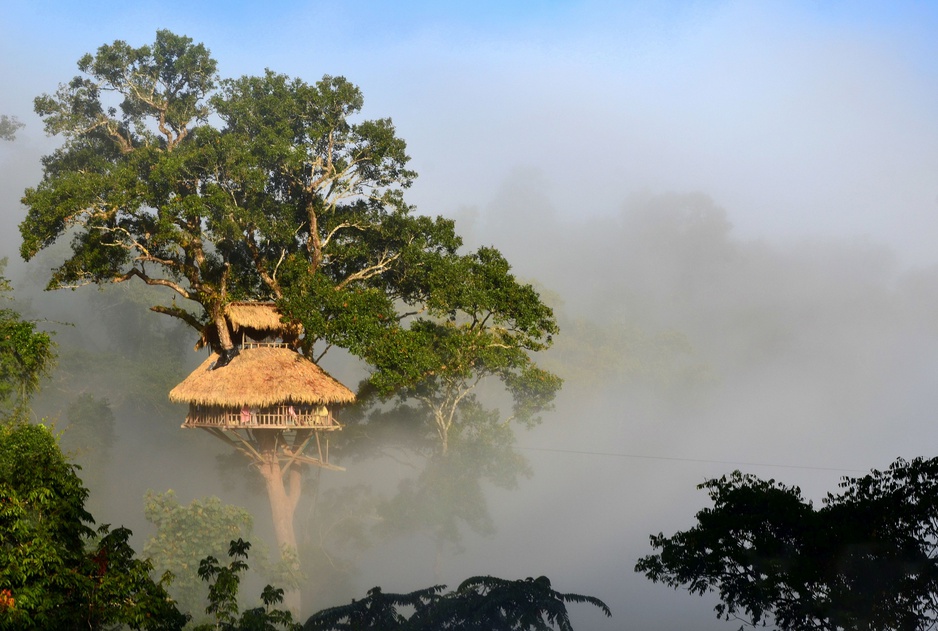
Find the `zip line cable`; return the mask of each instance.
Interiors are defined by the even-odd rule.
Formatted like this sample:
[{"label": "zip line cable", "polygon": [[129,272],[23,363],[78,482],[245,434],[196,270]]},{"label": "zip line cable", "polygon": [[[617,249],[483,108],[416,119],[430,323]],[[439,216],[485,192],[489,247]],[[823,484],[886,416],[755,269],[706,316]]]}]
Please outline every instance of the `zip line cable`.
[{"label": "zip line cable", "polygon": [[827,467],[770,463],[760,463],[688,458],[605,452],[551,448],[525,447],[518,447],[518,449],[526,451],[535,451],[611,457],[633,459],[641,459],[718,464],[737,466],[770,467],[793,469],[816,470],[867,474],[868,470],[863,470],[834,467]]}]

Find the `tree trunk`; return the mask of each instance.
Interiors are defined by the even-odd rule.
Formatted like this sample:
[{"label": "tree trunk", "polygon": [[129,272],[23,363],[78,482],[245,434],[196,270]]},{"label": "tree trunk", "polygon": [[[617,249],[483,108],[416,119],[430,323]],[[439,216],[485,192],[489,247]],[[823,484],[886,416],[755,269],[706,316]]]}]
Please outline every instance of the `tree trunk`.
[{"label": "tree trunk", "polygon": [[[286,560],[294,566],[290,569],[298,573],[297,543],[294,526],[294,516],[301,492],[301,473],[296,466],[290,467],[287,473],[289,480],[287,485],[284,480],[284,472],[278,457],[276,440],[269,440],[262,450],[263,461],[258,468],[265,481],[270,505],[275,535],[281,559]],[[298,619],[300,615],[301,603],[301,595],[298,588],[287,586],[284,595],[284,604]]]},{"label": "tree trunk", "polygon": [[219,344],[222,350],[228,351],[234,346],[230,336],[227,320],[224,315],[223,310],[220,308],[213,318],[219,338]]}]

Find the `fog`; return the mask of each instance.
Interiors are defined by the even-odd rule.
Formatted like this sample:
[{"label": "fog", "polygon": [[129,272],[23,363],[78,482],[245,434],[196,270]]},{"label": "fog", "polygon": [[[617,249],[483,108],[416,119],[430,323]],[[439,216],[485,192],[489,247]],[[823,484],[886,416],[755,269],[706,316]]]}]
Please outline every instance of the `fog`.
[{"label": "fog", "polygon": [[[119,37],[140,46],[164,26],[204,42],[219,60],[222,75],[260,72],[266,67],[314,81],[324,73],[345,75],[363,88],[367,117],[392,116],[421,176],[407,198],[423,213],[453,216],[468,246],[494,245],[504,252],[518,277],[535,284],[557,312],[562,334],[538,360],[566,379],[555,408],[534,430],[515,429],[516,444],[532,470],[514,489],[485,488],[494,534],[465,533],[461,553],[447,553],[435,573],[434,543],[420,534],[388,539],[352,555],[354,568],[310,600],[320,607],[345,602],[374,586],[400,592],[486,573],[513,579],[547,574],[556,590],[598,596],[614,610],[610,621],[587,607],[571,607],[576,629],[736,629],[714,618],[713,601],[654,585],[632,571],[637,558],[651,552],[647,535],[687,528],[707,498],[695,485],[736,469],[797,485],[817,503],[842,477],[886,466],[898,457],[930,456],[938,385],[938,128],[935,10],[898,2],[887,11],[858,5],[821,10],[808,3],[666,3],[655,8],[590,2],[511,10],[490,3],[442,10],[430,4],[394,11],[365,1],[341,9],[297,1],[276,12],[218,6],[196,14],[171,2],[159,15],[110,3],[83,14],[55,4],[11,3],[0,30],[0,110],[27,123],[14,143],[0,143],[0,244],[22,308],[55,332],[62,358],[37,405],[37,413],[56,418],[69,398],[84,390],[109,399],[118,419],[109,460],[86,467],[96,520],[132,527],[138,551],[152,529],[143,516],[143,493],[174,488],[183,502],[213,494],[254,511],[257,538],[270,537],[266,500],[243,481],[250,472],[218,466],[224,445],[207,434],[179,429],[186,410],[166,402],[166,391],[202,360],[192,335],[144,309],[142,298],[131,287],[41,293],[52,259],[18,262],[19,196],[41,176],[39,158],[56,147],[31,111],[31,98],[72,77],[79,56]],[[365,484],[389,493],[407,470],[389,458],[378,458],[322,475],[323,491]],[[323,367],[351,387],[364,373],[356,363],[334,358]],[[146,371],[156,353],[176,372]],[[300,506],[297,530],[310,527]]]}]

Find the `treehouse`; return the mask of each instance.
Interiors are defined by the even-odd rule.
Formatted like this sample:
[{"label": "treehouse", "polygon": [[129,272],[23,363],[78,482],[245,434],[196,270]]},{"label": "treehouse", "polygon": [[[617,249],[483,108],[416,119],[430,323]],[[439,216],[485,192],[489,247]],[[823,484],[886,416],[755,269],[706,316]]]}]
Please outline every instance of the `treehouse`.
[{"label": "treehouse", "polygon": [[[201,428],[233,445],[257,462],[268,459],[272,456],[334,469],[340,468],[328,463],[328,432],[342,429],[335,417],[335,409],[354,400],[356,395],[295,349],[302,332],[298,326],[283,325],[275,306],[268,303],[231,303],[226,311],[230,337],[236,344],[236,352],[223,357],[214,351],[192,374],[169,392],[170,400],[190,405],[183,428]],[[208,327],[197,347],[214,346],[213,327]],[[316,447],[315,456],[306,452],[314,443]]]}]

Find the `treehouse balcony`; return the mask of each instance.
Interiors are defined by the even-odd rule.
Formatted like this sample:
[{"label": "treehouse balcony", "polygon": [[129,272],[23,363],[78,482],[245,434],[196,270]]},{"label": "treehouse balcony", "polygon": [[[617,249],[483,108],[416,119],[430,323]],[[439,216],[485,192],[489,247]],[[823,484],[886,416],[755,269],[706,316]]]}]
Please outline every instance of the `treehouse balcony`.
[{"label": "treehouse balcony", "polygon": [[[169,392],[170,401],[188,404],[188,412],[182,427],[202,429],[225,441],[246,455],[256,464],[267,466],[273,461],[286,469],[296,463],[338,470],[343,468],[329,463],[329,444],[327,432],[342,429],[334,414],[337,409],[355,401],[355,394],[297,350],[301,327],[282,323],[280,315],[273,303],[232,303],[226,307],[229,339],[242,342],[234,349],[212,353],[182,382]],[[205,331],[198,347],[221,348],[213,325]]]},{"label": "treehouse balcony", "polygon": [[335,409],[355,400],[354,394],[290,345],[282,342],[243,343],[226,363],[219,363],[219,353],[213,353],[181,383],[170,392],[170,400],[188,404],[188,412],[183,427],[214,430],[279,429],[330,431],[342,429],[334,415]]},{"label": "treehouse balcony", "polygon": [[319,431],[332,431],[341,429],[341,426],[327,408],[321,405],[285,404],[257,408],[246,406],[241,407],[213,406],[191,404],[183,428],[252,429],[311,429]]}]

